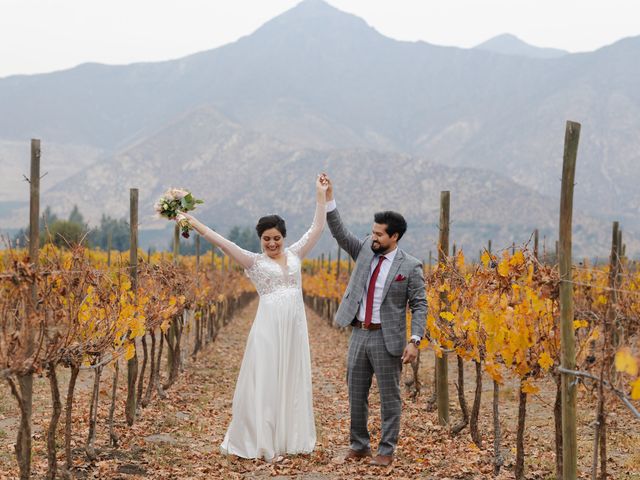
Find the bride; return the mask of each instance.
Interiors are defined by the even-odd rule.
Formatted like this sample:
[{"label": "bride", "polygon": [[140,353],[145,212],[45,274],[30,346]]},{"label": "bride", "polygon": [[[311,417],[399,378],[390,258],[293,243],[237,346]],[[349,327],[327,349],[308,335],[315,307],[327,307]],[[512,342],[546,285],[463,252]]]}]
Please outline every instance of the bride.
[{"label": "bride", "polygon": [[312,225],[300,239],[289,247],[285,247],[286,229],[284,220],[276,214],[260,218],[256,227],[263,253],[259,254],[246,251],[204,225],[189,214],[180,214],[178,220],[186,218],[196,231],[244,267],[246,273],[254,284],[260,297],[257,313],[248,337],[233,399],[232,419],[220,448],[224,454],[232,454],[245,458],[263,458],[269,461],[278,461],[286,454],[309,453],[314,449],[316,438],[313,407],[309,344],[305,312],[301,287],[301,261],[317,242],[321,235],[326,221],[325,205],[328,182],[323,173],[316,180],[316,209]]}]

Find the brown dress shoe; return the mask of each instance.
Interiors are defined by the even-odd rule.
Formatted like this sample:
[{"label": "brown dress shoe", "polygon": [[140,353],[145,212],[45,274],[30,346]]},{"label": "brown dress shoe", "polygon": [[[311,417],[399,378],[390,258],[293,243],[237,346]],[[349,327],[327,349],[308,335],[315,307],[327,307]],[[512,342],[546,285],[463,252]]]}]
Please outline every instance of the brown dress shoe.
[{"label": "brown dress shoe", "polygon": [[350,448],[347,454],[345,455],[344,460],[359,460],[368,457],[372,457],[372,455],[371,450],[357,451]]},{"label": "brown dress shoe", "polygon": [[369,461],[369,465],[378,466],[388,466],[392,463],[393,459],[393,456],[389,455],[377,455]]}]

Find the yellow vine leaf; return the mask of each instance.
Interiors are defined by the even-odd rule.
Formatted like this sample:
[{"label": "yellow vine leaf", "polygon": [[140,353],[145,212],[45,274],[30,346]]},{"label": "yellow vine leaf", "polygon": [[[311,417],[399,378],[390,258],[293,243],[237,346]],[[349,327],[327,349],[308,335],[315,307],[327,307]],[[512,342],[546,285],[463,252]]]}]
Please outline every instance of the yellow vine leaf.
[{"label": "yellow vine leaf", "polygon": [[125,360],[131,360],[135,355],[136,350],[135,349],[135,344],[131,343],[130,342],[127,346],[125,354]]},{"label": "yellow vine leaf", "polygon": [[485,250],[482,254],[481,259],[483,266],[486,268],[491,260],[491,257],[489,253]]},{"label": "yellow vine leaf", "polygon": [[503,277],[507,277],[509,274],[509,262],[506,258],[499,263],[498,270],[499,275]]},{"label": "yellow vine leaf", "polygon": [[440,315],[440,317],[448,321],[452,321],[454,317],[454,315],[450,312],[441,312]]},{"label": "yellow vine leaf", "polygon": [[538,364],[546,371],[550,370],[549,369],[553,364],[554,363],[552,358],[551,357],[547,352],[543,352],[540,357],[538,361]]},{"label": "yellow vine leaf", "polygon": [[616,353],[615,360],[615,366],[617,371],[626,373],[632,376],[638,376],[638,365],[636,360],[633,356],[629,347],[625,347],[620,350]]},{"label": "yellow vine leaf", "polygon": [[134,317],[129,320],[129,327],[131,331],[129,338],[132,339],[144,336],[145,332],[145,316],[137,316],[139,317]]},{"label": "yellow vine leaf", "polygon": [[488,363],[486,364],[485,365],[485,370],[492,378],[494,380],[498,383],[502,383],[503,379],[500,365],[499,365],[495,363]]},{"label": "yellow vine leaf", "polygon": [[573,323],[574,330],[576,330],[580,328],[586,327],[588,326],[588,322],[585,320],[574,320]]},{"label": "yellow vine leaf", "polygon": [[166,319],[165,319],[160,326],[160,327],[162,331],[165,335],[169,328],[169,321]]},{"label": "yellow vine leaf", "polygon": [[640,378],[637,379],[631,383],[632,390],[631,391],[631,398],[634,400],[640,400]]},{"label": "yellow vine leaf", "polygon": [[523,381],[521,385],[521,389],[523,393],[530,394],[535,394],[539,392],[539,388],[531,383],[529,378],[528,380]]},{"label": "yellow vine leaf", "polygon": [[510,258],[509,264],[512,266],[518,266],[523,264],[525,260],[524,257],[523,253],[520,251],[516,251],[514,255]]},{"label": "yellow vine leaf", "polygon": [[526,362],[522,362],[518,364],[516,368],[516,373],[522,377],[526,375],[526,374],[530,372],[530,368]]}]

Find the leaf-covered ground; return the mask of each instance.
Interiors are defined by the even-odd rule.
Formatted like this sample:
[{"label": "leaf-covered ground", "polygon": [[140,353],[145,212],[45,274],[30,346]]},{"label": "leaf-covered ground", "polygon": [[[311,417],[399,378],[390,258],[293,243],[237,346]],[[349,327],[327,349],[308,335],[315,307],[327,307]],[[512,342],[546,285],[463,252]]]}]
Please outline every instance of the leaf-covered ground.
[{"label": "leaf-covered ground", "polygon": [[[187,359],[184,372],[165,401],[156,400],[142,414],[133,428],[126,427],[123,414],[124,390],[120,392],[116,426],[121,440],[119,449],[108,448],[107,419],[112,370],[105,370],[101,391],[98,439],[99,460],[88,463],[82,449],[86,438],[89,392],[92,380],[88,372],[81,375],[74,427],[76,478],[138,478],[221,479],[270,477],[303,479],[382,478],[465,479],[492,478],[492,451],[491,382],[485,378],[480,423],[484,441],[482,450],[470,441],[468,428],[455,438],[437,424],[437,414],[426,412],[425,404],[432,391],[433,353],[424,350],[420,375],[425,386],[415,402],[403,388],[404,403],[401,438],[392,467],[370,467],[361,462],[346,462],[341,459],[348,445],[348,402],[345,381],[347,334],[332,328],[310,310],[308,314],[314,387],[314,400],[318,439],[317,446],[313,454],[294,456],[274,465],[262,461],[224,457],[218,449],[230,419],[233,392],[247,336],[258,304],[255,300],[232,321],[195,361]],[[526,478],[555,479],[554,469],[552,405],[555,393],[554,385],[544,385],[540,394],[529,398],[526,437]],[[614,400],[610,400],[609,431],[610,479],[640,479],[640,424]],[[15,403],[3,384],[0,389],[0,479],[17,477],[17,468],[12,450],[17,419]],[[508,381],[501,390],[501,418],[505,464],[498,479],[513,478],[517,408],[517,383]],[[42,478],[46,471],[44,435],[49,416],[48,385],[44,378],[36,381],[36,407],[34,417],[34,478]],[[593,437],[593,404],[584,392],[579,398],[579,465],[583,478],[589,477]],[[370,399],[370,429],[376,446],[380,432],[379,404],[374,381]],[[455,385],[455,363],[452,358],[449,368],[452,423],[457,422],[459,415]],[[474,385],[469,367],[466,379],[466,400],[471,404]],[[66,389],[66,375],[62,372],[61,389]]]}]

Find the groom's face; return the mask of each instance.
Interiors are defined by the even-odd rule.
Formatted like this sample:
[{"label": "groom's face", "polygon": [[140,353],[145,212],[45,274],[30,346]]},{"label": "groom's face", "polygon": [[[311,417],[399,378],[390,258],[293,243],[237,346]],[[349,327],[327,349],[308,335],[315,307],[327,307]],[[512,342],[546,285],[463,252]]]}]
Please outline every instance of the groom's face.
[{"label": "groom's face", "polygon": [[372,229],[372,241],[371,248],[375,254],[384,254],[393,249],[397,244],[397,240],[398,234],[396,233],[391,236],[388,235],[387,230],[387,224],[382,224],[374,223]]}]

